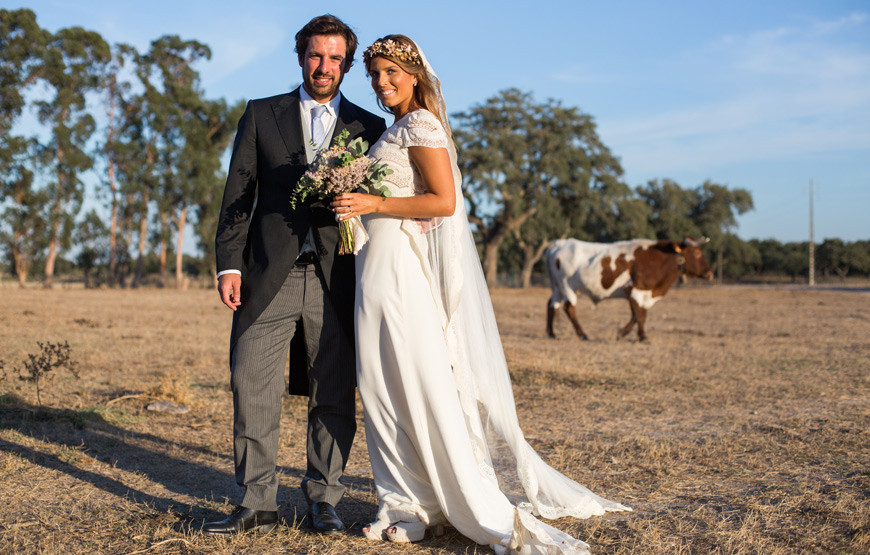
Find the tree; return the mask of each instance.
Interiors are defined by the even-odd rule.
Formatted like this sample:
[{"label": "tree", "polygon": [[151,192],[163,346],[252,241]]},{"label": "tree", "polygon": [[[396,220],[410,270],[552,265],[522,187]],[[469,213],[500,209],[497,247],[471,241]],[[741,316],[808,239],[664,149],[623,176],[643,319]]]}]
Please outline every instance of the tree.
[{"label": "tree", "polygon": [[778,241],[774,239],[767,239],[763,240],[753,239],[748,242],[759,252],[759,258],[757,266],[753,270],[760,274],[777,274],[784,273],[784,263],[786,254],[782,244]]},{"label": "tree", "polygon": [[13,266],[20,285],[24,286],[32,260],[42,246],[41,239],[44,228],[38,211],[45,203],[45,197],[34,188],[34,173],[31,168],[35,165],[37,154],[35,138],[13,135],[14,125],[23,112],[25,104],[24,93],[36,80],[42,52],[50,34],[40,28],[32,11],[24,9],[14,11],[0,10],[0,205],[3,209],[0,225],[0,240],[13,260]]},{"label": "tree", "polygon": [[857,241],[849,244],[848,247],[850,250],[850,263],[854,272],[865,275],[870,275],[870,240],[864,241]]},{"label": "tree", "polygon": [[[24,287],[34,258],[44,247],[45,228],[42,208],[48,200],[45,192],[33,188],[33,173],[25,166],[26,162],[17,159],[23,155],[16,151],[17,147],[4,147],[18,138],[0,138],[0,163],[5,169],[2,185],[2,191],[6,206],[2,213],[2,227],[0,227],[0,240],[12,257],[14,269],[20,286]],[[11,155],[11,160],[7,162],[6,157]],[[25,146],[21,152],[28,152]]]},{"label": "tree", "polygon": [[696,191],[698,198],[698,202],[690,216],[705,237],[710,238],[710,247],[716,251],[717,255],[715,264],[718,280],[722,280],[725,263],[724,254],[729,235],[737,226],[736,215],[741,214],[753,209],[753,201],[750,193],[744,189],[730,189],[726,186],[720,185],[707,180]]},{"label": "tree", "polygon": [[54,273],[54,265],[60,248],[68,247],[74,218],[81,206],[83,190],[80,174],[93,166],[93,160],[86,152],[86,144],[95,130],[95,119],[87,111],[86,94],[99,87],[103,69],[110,56],[109,46],[99,34],[76,27],[61,30],[52,36],[43,54],[39,77],[53,92],[53,99],[36,102],[40,121],[50,126],[51,137],[45,147],[45,160],[54,178],[48,185],[51,199],[47,209],[46,219],[49,223],[48,252],[45,265],[44,286],[51,287]]},{"label": "tree", "polygon": [[797,277],[801,276],[808,277],[809,267],[809,263],[807,254],[809,245],[807,241],[799,243],[788,243],[783,246],[784,255],[783,260],[783,271],[792,278],[792,281],[796,281]]},{"label": "tree", "polygon": [[453,115],[459,123],[454,134],[465,183],[464,191],[469,204],[469,217],[483,245],[483,264],[488,286],[494,285],[497,279],[498,252],[508,235],[513,233],[524,252],[524,272],[528,275],[548,242],[572,229],[585,230],[601,206],[607,205],[607,191],[620,188],[622,170],[618,161],[600,141],[592,118],[574,108],[566,108],[553,100],[538,105],[528,93],[508,88],[467,112]]},{"label": "tree", "polygon": [[722,269],[722,275],[727,278],[732,279],[738,279],[750,273],[761,264],[761,254],[755,245],[750,242],[744,241],[734,234],[728,233],[721,237],[723,257],[727,262]]},{"label": "tree", "polygon": [[[199,87],[199,74],[192,66],[200,59],[210,59],[211,53],[209,47],[196,41],[184,40],[175,35],[162,37],[152,42],[147,58],[151,71],[157,82],[146,81],[146,92],[152,111],[149,115],[149,123],[157,136],[157,157],[161,171],[158,175],[156,200],[159,229],[157,237],[160,248],[161,276],[165,275],[167,243],[171,238],[171,224],[176,236],[176,281],[178,288],[183,286],[182,244],[190,206],[196,204],[197,193],[202,191],[203,180],[213,180],[220,165],[213,140],[219,145],[228,133],[225,117],[213,118],[215,109],[221,106],[208,103]],[[227,129],[227,133],[217,134],[220,129]],[[219,153],[227,147],[225,142]]]},{"label": "tree", "polygon": [[203,252],[204,273],[209,273],[216,280],[216,266],[214,238],[216,234],[218,217],[226,175],[222,168],[221,157],[228,147],[234,136],[236,125],[245,109],[246,103],[243,99],[231,107],[222,100],[205,102],[204,119],[204,128],[207,132],[199,136],[204,144],[202,149],[203,159],[202,169],[195,174],[202,178],[197,181],[196,194],[193,200],[194,206],[194,228],[196,235],[198,248]]},{"label": "tree", "polygon": [[818,268],[825,275],[836,274],[843,281],[850,272],[867,274],[870,269],[870,253],[865,245],[860,242],[846,243],[840,239],[835,238],[824,240],[818,248]]},{"label": "tree", "polygon": [[75,239],[80,249],[75,261],[83,273],[84,284],[86,288],[93,286],[90,273],[101,265],[108,265],[108,259],[111,254],[109,247],[109,229],[94,209],[86,214],[84,219],[77,225]]},{"label": "tree", "polygon": [[649,206],[650,210],[648,222],[657,239],[675,240],[688,235],[697,238],[703,235],[697,224],[692,218],[699,202],[697,191],[683,189],[675,182],[669,179],[656,179],[648,181],[646,186],[637,187],[636,191],[640,199]]},{"label": "tree", "polygon": [[137,108],[130,100],[131,84],[121,78],[122,72],[125,67],[132,65],[139,56],[134,47],[124,44],[113,45],[111,60],[106,66],[102,87],[106,103],[107,126],[105,132],[105,139],[100,149],[105,157],[106,170],[105,185],[108,189],[110,208],[110,221],[108,229],[108,257],[107,280],[110,287],[122,280],[122,271],[120,265],[126,261],[126,252],[121,252],[122,248],[126,249],[128,244],[123,237],[129,226],[129,220],[122,219],[125,213],[123,205],[125,198],[122,192],[120,175],[121,165],[141,156],[140,151],[131,157],[130,144],[123,144],[123,135],[126,128],[133,124],[132,112]]}]

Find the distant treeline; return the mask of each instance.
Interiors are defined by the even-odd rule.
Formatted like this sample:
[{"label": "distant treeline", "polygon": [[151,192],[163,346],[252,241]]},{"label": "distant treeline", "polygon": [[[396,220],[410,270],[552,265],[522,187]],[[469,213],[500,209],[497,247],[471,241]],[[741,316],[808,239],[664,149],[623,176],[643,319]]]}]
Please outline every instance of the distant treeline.
[{"label": "distant treeline", "polygon": [[[56,273],[85,280],[86,284],[125,287],[146,284],[185,284],[188,276],[214,277],[214,233],[226,173],[221,161],[231,142],[245,103],[206,98],[196,66],[211,55],[208,45],[174,36],[159,37],[144,53],[127,44],[108,45],[98,33],[75,27],[52,33],[40,28],[32,10],[0,10],[0,238],[0,269],[22,283],[37,278],[50,287]],[[706,255],[721,278],[737,278],[749,275],[807,276],[808,244],[745,240],[736,237],[736,216],[754,208],[750,192],[709,181],[688,189],[664,177],[633,188],[625,182],[619,160],[600,139],[592,116],[554,100],[538,102],[528,93],[509,88],[462,113],[451,114],[469,217],[475,230],[488,283],[495,284],[498,276],[510,275],[518,286],[531,284],[546,246],[559,236],[606,242],[639,237],[682,239],[685,235],[709,238]],[[832,275],[870,274],[870,252],[866,240],[848,244],[832,238],[817,246],[817,272]],[[83,211],[86,180],[96,185],[97,208]],[[186,229],[193,229],[197,254],[183,256],[181,249]],[[39,128],[20,136],[24,115],[34,115]]]}]

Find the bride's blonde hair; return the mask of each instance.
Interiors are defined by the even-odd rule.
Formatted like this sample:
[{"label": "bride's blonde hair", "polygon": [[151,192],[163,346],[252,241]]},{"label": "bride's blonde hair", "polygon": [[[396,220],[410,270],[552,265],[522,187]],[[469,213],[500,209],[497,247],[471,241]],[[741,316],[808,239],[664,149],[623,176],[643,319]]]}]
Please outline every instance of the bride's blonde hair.
[{"label": "bride's blonde hair", "polygon": [[[442,113],[440,98],[440,83],[427,70],[423,62],[416,43],[405,35],[397,34],[391,34],[377,40],[365,50],[363,57],[367,77],[369,76],[373,58],[381,57],[396,63],[403,71],[417,77],[417,85],[414,89],[414,100],[417,105],[431,112],[439,121],[447,122],[447,114]],[[387,112],[393,112],[378,99],[378,105]]]}]

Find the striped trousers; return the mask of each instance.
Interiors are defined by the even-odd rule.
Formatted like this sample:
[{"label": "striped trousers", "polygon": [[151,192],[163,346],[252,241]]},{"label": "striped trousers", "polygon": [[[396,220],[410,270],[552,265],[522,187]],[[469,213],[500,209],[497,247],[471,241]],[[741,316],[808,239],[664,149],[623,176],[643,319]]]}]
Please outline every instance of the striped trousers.
[{"label": "striped trousers", "polygon": [[265,310],[237,341],[231,362],[231,383],[234,405],[234,451],[236,482],[246,489],[241,506],[256,510],[277,510],[277,481],[276,471],[280,418],[290,342],[295,333],[303,333],[307,352],[309,395],[307,435],[307,469],[302,481],[302,488],[308,503],[325,502],[336,505],[346,490],[339,480],[346,464],[356,428],[355,411],[355,369],[354,340],[342,327],[325,288],[318,264],[293,266],[279,292]]}]

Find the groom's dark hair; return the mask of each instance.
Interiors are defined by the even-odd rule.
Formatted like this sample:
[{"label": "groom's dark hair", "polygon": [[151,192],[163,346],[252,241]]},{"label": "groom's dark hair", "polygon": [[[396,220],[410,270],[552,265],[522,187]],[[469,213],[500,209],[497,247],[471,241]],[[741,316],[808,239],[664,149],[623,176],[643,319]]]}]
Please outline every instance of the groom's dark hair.
[{"label": "groom's dark hair", "polygon": [[302,63],[310,38],[315,35],[335,35],[343,37],[346,43],[345,71],[349,69],[352,65],[355,52],[358,44],[357,37],[353,30],[338,18],[330,14],[326,14],[314,18],[305,25],[295,36],[296,43],[295,50],[298,56],[300,64]]}]

